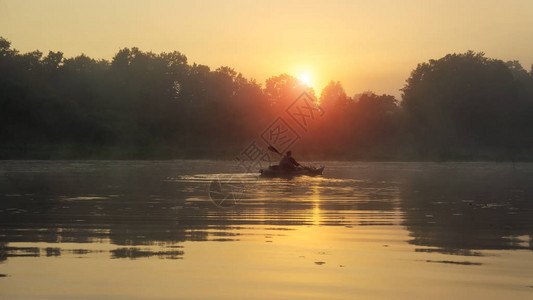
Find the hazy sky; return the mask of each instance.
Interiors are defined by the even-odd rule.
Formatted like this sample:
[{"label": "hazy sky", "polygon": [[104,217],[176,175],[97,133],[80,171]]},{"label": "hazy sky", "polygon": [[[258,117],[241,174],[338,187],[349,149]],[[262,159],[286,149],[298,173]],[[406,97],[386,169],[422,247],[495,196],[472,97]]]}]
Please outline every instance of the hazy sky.
[{"label": "hazy sky", "polygon": [[52,1],[0,0],[0,35],[11,41],[13,47],[23,52],[39,49],[46,54],[48,50],[63,51],[67,57],[84,53],[92,57],[111,59],[120,48],[136,46],[143,50],[151,50],[155,52],[178,50],[187,56],[189,61],[208,65],[213,68],[226,65],[262,82],[270,76],[288,73],[297,76],[308,74],[314,87],[319,90],[331,79],[341,81],[349,95],[367,90],[397,95],[411,71],[418,63],[450,53],[471,50],[484,52],[490,57],[506,60],[519,60],[528,71],[533,61],[533,0],[485,1],[480,0],[368,1],[252,1],[142,1],[134,0],[116,1]]}]

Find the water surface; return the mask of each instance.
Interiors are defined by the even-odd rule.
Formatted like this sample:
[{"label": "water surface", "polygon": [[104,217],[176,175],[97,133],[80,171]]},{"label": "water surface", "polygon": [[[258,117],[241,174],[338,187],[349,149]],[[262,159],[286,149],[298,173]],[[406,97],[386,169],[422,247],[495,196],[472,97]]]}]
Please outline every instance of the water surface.
[{"label": "water surface", "polygon": [[477,163],[381,163],[320,162],[327,166],[324,176],[274,179],[263,179],[239,172],[232,162],[206,161],[0,161],[0,298],[113,298],[258,299],[304,299],[405,298],[466,299],[533,298],[533,164]]}]

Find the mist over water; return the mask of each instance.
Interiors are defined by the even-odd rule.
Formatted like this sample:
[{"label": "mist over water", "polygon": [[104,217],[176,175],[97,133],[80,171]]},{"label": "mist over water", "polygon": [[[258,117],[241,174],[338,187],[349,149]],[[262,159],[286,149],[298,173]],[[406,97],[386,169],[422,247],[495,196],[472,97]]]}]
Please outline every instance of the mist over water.
[{"label": "mist over water", "polygon": [[[475,298],[507,296],[524,297],[532,295],[533,227],[533,165],[526,163],[380,163],[318,162],[327,166],[323,177],[297,177],[290,179],[266,179],[238,172],[233,162],[215,161],[2,161],[0,165],[0,296],[66,297],[84,287],[90,287],[81,298],[93,298],[107,293],[120,297],[205,298],[307,298],[312,292],[315,298],[349,298],[370,293],[376,298],[397,296],[401,298],[444,296],[434,289],[450,287],[449,296],[467,292]],[[210,185],[214,179],[241,188],[233,206],[219,208],[210,200]]]}]

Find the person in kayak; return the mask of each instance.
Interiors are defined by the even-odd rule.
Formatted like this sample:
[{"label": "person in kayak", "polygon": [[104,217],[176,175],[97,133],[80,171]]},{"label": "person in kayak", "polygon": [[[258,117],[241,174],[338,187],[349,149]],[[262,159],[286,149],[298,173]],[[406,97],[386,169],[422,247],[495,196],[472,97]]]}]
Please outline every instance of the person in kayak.
[{"label": "person in kayak", "polygon": [[289,151],[287,151],[285,156],[280,160],[279,167],[284,170],[296,170],[297,168],[302,166],[292,157],[292,153],[289,149]]}]

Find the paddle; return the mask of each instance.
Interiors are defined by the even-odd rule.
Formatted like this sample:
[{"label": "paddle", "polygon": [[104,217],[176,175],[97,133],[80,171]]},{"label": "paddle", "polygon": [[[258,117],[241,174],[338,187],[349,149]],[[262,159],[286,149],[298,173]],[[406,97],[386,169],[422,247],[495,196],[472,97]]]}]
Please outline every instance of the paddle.
[{"label": "paddle", "polygon": [[268,150],[269,150],[278,154],[281,156],[282,156],[284,155],[280,153],[277,149],[270,145],[269,144]]}]

